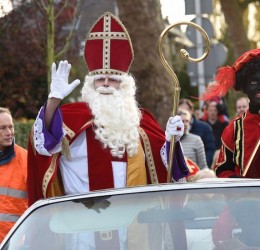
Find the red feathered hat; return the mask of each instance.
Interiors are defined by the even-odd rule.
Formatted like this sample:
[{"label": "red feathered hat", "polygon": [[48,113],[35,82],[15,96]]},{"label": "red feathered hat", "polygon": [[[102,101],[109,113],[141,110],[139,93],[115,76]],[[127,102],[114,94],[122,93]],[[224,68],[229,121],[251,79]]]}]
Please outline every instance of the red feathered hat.
[{"label": "red feathered hat", "polygon": [[241,69],[246,64],[252,60],[252,59],[260,57],[260,48],[252,50],[246,52],[237,59],[232,66],[221,67],[218,69],[216,77],[214,82],[210,84],[209,85],[206,92],[201,95],[200,99],[205,100],[210,100],[215,97],[218,96],[225,96],[227,92],[230,88],[234,88],[236,79],[235,75],[237,71]]},{"label": "red feathered hat", "polygon": [[92,27],[89,32],[86,40],[84,54],[86,63],[88,67],[89,71],[89,75],[106,74],[122,75],[128,72],[132,62],[134,54],[129,34],[124,26],[114,15],[109,12],[105,12],[102,16],[101,15]]}]

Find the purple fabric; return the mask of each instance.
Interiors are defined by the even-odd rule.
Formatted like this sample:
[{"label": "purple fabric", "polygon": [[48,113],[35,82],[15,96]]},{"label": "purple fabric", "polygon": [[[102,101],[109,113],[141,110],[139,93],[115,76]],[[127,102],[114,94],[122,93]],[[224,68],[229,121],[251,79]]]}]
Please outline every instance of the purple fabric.
[{"label": "purple fabric", "polygon": [[[172,165],[172,179],[173,177],[174,181],[177,181],[183,178],[184,177],[188,176],[189,172],[189,170],[186,164],[186,163],[182,150],[179,140],[175,144],[175,151],[173,160]],[[170,143],[171,142],[166,141],[166,145],[167,161],[169,162]]]},{"label": "purple fabric", "polygon": [[59,144],[63,137],[62,123],[63,123],[61,112],[59,108],[55,111],[50,127],[50,128],[48,131],[45,127],[44,121],[45,109],[46,104],[45,104],[40,111],[40,112],[37,118],[42,120],[43,127],[44,141],[44,148],[49,151],[50,150],[54,148],[55,146]]}]

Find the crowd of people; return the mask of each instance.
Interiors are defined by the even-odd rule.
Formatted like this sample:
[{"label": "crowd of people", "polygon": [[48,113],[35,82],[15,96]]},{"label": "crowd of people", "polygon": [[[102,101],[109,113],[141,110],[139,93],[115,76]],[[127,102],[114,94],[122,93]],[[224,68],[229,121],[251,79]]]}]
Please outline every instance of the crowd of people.
[{"label": "crowd of people", "polygon": [[[28,143],[28,151],[15,144],[13,119],[9,109],[0,107],[0,242],[23,212],[37,200],[56,196],[87,192],[94,190],[163,183],[167,182],[168,169],[172,169],[171,182],[192,181],[207,177],[239,177],[258,178],[260,174],[259,166],[260,106],[260,49],[249,50],[236,60],[233,65],[219,68],[214,82],[200,98],[206,101],[202,117],[196,117],[193,100],[188,98],[180,99],[177,115],[170,117],[166,125],[166,131],[162,130],[151,113],[147,110],[139,107],[135,97],[136,91],[135,79],[129,72],[133,57],[133,48],[128,32],[120,21],[112,13],[105,12],[95,23],[91,29],[86,40],[84,55],[88,70],[82,89],[82,102],[61,105],[63,99],[72,93],[80,83],[78,79],[69,84],[71,65],[67,60],[52,65],[52,78],[48,98],[36,117]],[[245,96],[238,99],[236,105],[237,116],[233,119],[229,119],[222,99],[230,88],[243,92]],[[173,166],[169,167],[170,150],[171,143],[175,143]],[[109,23],[105,27],[102,23]]]}]

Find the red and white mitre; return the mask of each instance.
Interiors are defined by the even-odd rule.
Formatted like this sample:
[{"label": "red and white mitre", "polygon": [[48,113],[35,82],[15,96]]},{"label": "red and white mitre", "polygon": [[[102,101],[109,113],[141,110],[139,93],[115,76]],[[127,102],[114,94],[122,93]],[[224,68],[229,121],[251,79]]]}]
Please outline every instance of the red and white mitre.
[{"label": "red and white mitre", "polygon": [[115,16],[109,12],[105,12],[102,16],[101,15],[91,28],[89,32],[86,40],[84,54],[86,63],[89,71],[89,75],[110,74],[117,75],[121,75],[129,72],[129,69],[133,60],[134,54],[130,37],[126,29],[122,23]]}]

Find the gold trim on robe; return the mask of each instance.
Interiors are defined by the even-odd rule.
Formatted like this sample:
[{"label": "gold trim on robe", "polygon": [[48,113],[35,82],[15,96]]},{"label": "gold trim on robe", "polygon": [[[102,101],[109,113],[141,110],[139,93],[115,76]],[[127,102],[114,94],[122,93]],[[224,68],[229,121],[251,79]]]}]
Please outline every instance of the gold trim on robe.
[{"label": "gold trim on robe", "polygon": [[139,128],[139,132],[143,140],[145,150],[147,159],[147,163],[152,184],[159,184],[155,166],[152,152],[150,143],[147,135],[144,130],[140,127]]}]

